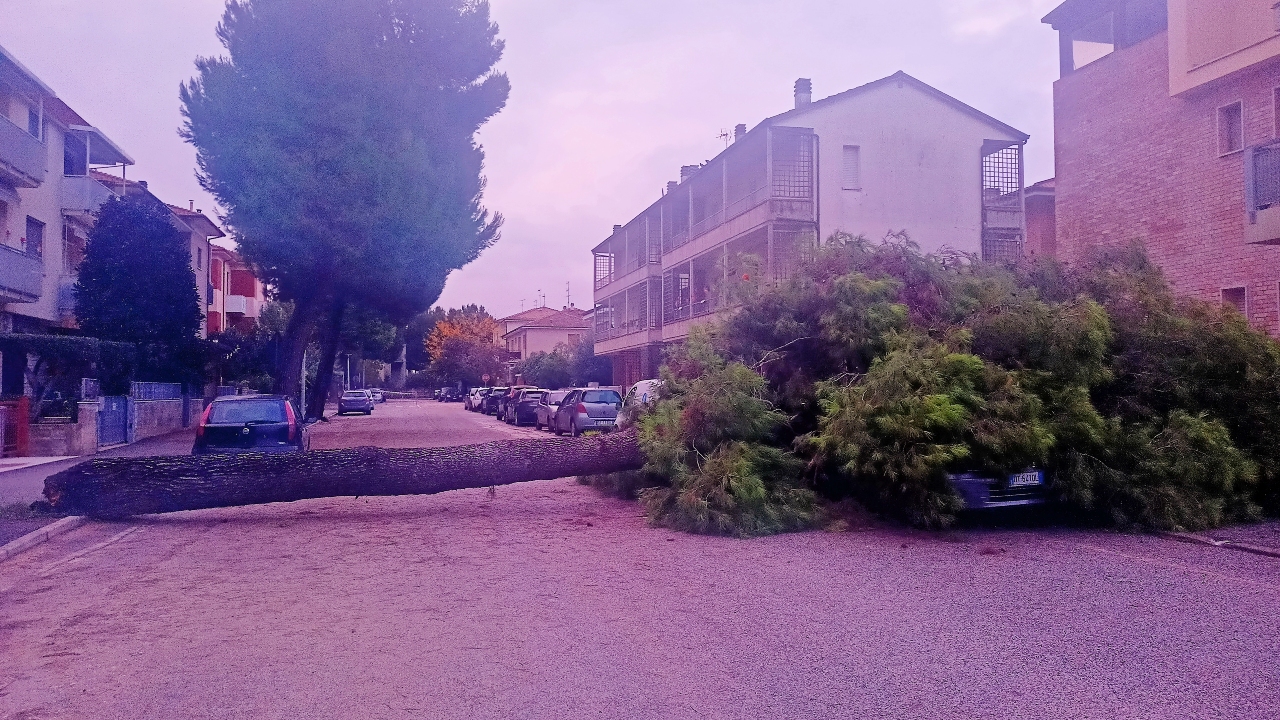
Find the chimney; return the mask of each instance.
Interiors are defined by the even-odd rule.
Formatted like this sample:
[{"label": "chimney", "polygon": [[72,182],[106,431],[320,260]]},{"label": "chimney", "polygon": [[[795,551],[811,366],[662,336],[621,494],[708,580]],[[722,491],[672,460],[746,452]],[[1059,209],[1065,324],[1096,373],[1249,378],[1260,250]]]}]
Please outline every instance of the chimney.
[{"label": "chimney", "polygon": [[681,167],[680,172],[680,181],[682,183],[695,173],[701,167],[697,165],[686,165]]},{"label": "chimney", "polygon": [[812,83],[811,79],[805,78],[799,78],[795,83],[794,89],[795,103],[795,107],[798,108],[808,105],[812,102]]},{"label": "chimney", "polygon": [[623,225],[619,224],[615,224],[614,226],[613,224],[613,231],[615,234],[622,230],[623,226]]},{"label": "chimney", "polygon": [[194,200],[189,200],[189,211],[194,211]]},{"label": "chimney", "polygon": [[737,124],[734,129],[734,141],[735,143],[742,139],[747,133],[747,128],[746,124]]},{"label": "chimney", "polygon": [[669,193],[674,192],[677,188],[679,184],[677,181],[668,181],[666,188],[666,192]]}]

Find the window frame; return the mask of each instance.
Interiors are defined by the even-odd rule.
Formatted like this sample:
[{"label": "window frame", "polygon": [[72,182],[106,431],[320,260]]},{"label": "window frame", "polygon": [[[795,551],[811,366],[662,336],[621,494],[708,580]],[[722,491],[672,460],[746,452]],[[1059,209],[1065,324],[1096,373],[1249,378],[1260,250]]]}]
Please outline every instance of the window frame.
[{"label": "window frame", "polygon": [[[1224,157],[1243,152],[1245,148],[1244,127],[1244,110],[1243,99],[1220,105],[1215,112],[1215,134],[1217,153],[1218,157]],[[1238,143],[1238,147],[1224,149],[1223,142],[1226,138],[1223,125],[1224,113],[1234,108],[1237,110],[1238,131],[1235,138]]]},{"label": "window frame", "polygon": [[[1224,287],[1220,288],[1220,303],[1222,307],[1230,306],[1236,308],[1247,320],[1249,317],[1249,297],[1248,286],[1234,285],[1236,286]],[[1232,291],[1241,291],[1243,308],[1228,300],[1226,294]]]}]

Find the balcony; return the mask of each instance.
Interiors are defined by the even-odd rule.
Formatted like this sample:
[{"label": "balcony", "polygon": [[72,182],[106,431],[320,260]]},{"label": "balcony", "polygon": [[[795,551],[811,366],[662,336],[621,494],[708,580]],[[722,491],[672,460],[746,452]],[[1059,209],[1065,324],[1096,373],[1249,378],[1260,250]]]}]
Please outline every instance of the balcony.
[{"label": "balcony", "polygon": [[0,179],[17,187],[30,188],[38,187],[46,180],[48,161],[47,147],[39,140],[21,128],[0,116]]},{"label": "balcony", "polygon": [[253,315],[256,308],[256,299],[240,295],[227,295],[224,300],[224,309],[226,313],[230,314]]},{"label": "balcony", "polygon": [[88,214],[95,214],[114,194],[110,189],[96,179],[86,176],[64,176],[61,185],[61,207],[64,212]]},{"label": "balcony", "polygon": [[1245,241],[1252,244],[1280,245],[1280,141],[1267,145],[1251,148],[1245,154],[1245,185],[1246,209]]},{"label": "balcony", "polygon": [[39,301],[42,292],[43,274],[43,260],[38,256],[28,254],[0,244],[0,303],[29,303]]}]

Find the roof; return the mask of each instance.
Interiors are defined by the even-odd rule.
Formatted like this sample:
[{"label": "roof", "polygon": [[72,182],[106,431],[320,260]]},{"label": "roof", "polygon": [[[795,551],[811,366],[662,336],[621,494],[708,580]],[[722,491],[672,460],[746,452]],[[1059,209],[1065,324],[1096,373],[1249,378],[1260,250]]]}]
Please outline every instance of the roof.
[{"label": "roof", "polygon": [[1049,13],[1042,19],[1043,23],[1051,25],[1055,29],[1077,29],[1082,23],[1094,20],[1107,11],[1113,9],[1117,4],[1116,0],[1066,0]]},{"label": "roof", "polygon": [[977,120],[1011,135],[1025,143],[1030,138],[1029,134],[1023,132],[925,83],[902,71],[897,72],[886,77],[793,109],[765,120],[757,128],[775,125],[815,109],[853,98],[894,83],[900,83],[911,87]]},{"label": "roof", "polygon": [[1048,179],[1040,181],[1029,186],[1025,189],[1024,193],[1026,197],[1039,196],[1054,195],[1056,190],[1055,185],[1056,178],[1048,178]]},{"label": "roof", "polygon": [[555,311],[550,315],[538,320],[531,321],[516,328],[505,334],[503,338],[530,329],[572,329],[589,330],[590,326],[585,321],[586,311],[575,308],[569,308],[561,311]]},{"label": "roof", "polygon": [[[206,237],[225,237],[226,233],[221,230],[214,221],[201,212],[195,211],[165,203],[165,207],[169,210],[192,232],[196,231],[192,224],[203,225],[202,231]],[[159,201],[150,191],[145,182],[131,180],[95,169],[91,169],[88,175],[118,193],[122,187],[125,195],[132,194],[145,194]]]},{"label": "roof", "polygon": [[498,322],[530,320],[536,320],[549,317],[560,312],[551,307],[539,306],[499,319]]},{"label": "roof", "polygon": [[191,210],[166,203],[166,207],[189,224],[204,224],[205,236],[209,238],[215,238],[226,237],[226,233],[211,219],[201,211]]}]

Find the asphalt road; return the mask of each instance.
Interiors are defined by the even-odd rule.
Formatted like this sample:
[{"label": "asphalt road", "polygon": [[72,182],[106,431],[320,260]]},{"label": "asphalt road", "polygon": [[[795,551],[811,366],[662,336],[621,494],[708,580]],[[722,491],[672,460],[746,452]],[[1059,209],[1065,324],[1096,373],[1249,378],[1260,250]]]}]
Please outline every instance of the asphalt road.
[{"label": "asphalt road", "polygon": [[[126,523],[91,523],[0,566],[0,718],[1101,718],[1275,718],[1280,701],[1280,560],[1145,537],[1073,531],[968,531],[939,535],[888,529],[793,535],[748,541],[686,535],[647,527],[636,505],[562,480],[425,497],[340,499],[149,517]],[[454,437],[480,441],[526,433],[449,406],[421,403],[373,416],[401,418],[424,443]],[[359,437],[370,417],[327,424],[320,435]]]}]

